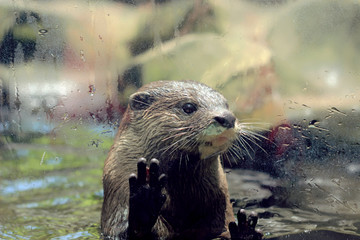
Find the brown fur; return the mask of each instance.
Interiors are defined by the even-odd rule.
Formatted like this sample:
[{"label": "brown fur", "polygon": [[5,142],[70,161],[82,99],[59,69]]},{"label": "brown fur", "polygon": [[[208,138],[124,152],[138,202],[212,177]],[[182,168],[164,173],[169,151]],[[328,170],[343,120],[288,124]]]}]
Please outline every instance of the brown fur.
[{"label": "brown fur", "polygon": [[[204,136],[204,131],[207,127],[215,122],[214,117],[229,113],[227,103],[224,97],[214,90],[202,84],[190,81],[177,82],[165,81],[158,81],[145,86],[138,90],[138,93],[145,93],[151,96],[151,103],[142,110],[133,110],[129,105],[123,119],[114,143],[105,162],[103,178],[104,192],[104,199],[101,220],[102,233],[106,236],[120,236],[127,228],[129,189],[128,179],[130,174],[137,172],[137,161],[140,157],[144,157],[148,160],[155,158],[160,161],[160,173],[166,173],[168,181],[164,191],[168,197],[160,213],[158,220],[153,229],[159,236],[168,239],[207,239],[219,236],[229,237],[228,225],[234,218],[229,198],[226,179],[219,158],[219,154],[227,150],[236,136],[236,131],[232,128],[228,129],[217,135]],[[196,103],[198,110],[189,116],[180,110],[182,105],[188,102]],[[224,136],[230,140],[225,144],[216,144],[219,135]]]}]

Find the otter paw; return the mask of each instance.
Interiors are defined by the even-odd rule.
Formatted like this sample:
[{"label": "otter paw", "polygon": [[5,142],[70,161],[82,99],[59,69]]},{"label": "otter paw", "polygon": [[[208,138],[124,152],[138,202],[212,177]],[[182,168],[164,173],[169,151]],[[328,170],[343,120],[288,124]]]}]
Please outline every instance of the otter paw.
[{"label": "otter paw", "polygon": [[238,226],[235,222],[231,222],[229,225],[229,229],[231,237],[231,240],[258,240],[262,239],[263,235],[259,231],[255,230],[256,225],[258,220],[258,217],[254,212],[249,215],[248,220],[244,209],[242,209],[237,212]]},{"label": "otter paw", "polygon": [[140,158],[137,164],[137,177],[135,174],[131,174],[129,180],[130,193],[129,204],[129,220],[128,233],[135,238],[142,237],[151,234],[151,230],[157,219],[161,208],[166,200],[166,196],[162,194],[162,190],[165,185],[166,179],[165,175],[163,173],[159,178],[159,161],[155,159],[151,159],[148,180],[147,182],[147,168],[145,158]]}]

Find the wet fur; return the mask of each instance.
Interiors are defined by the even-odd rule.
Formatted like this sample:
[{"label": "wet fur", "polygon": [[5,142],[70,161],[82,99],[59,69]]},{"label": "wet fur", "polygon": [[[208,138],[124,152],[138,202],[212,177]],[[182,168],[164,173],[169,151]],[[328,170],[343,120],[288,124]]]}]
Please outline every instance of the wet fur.
[{"label": "wet fur", "polygon": [[[227,226],[234,218],[229,198],[226,179],[221,164],[219,156],[222,152],[215,152],[211,155],[202,156],[199,150],[199,146],[207,146],[201,139],[201,135],[205,128],[214,122],[214,116],[220,115],[228,110],[227,102],[221,94],[202,84],[190,81],[179,82],[159,81],[148,85],[138,90],[142,93],[146,93],[148,105],[136,105],[134,111],[129,104],[123,119],[114,143],[105,162],[103,178],[104,192],[104,199],[101,220],[101,226],[104,236],[121,236],[127,229],[129,193],[128,179],[130,174],[137,172],[136,163],[141,156],[149,160],[156,157],[160,162],[160,172],[167,175],[168,181],[165,191],[167,199],[162,209],[158,220],[153,229],[160,237],[167,239],[207,239],[219,236],[229,237]],[[190,116],[183,113],[180,106],[187,102],[194,102],[199,106],[197,111]],[[136,104],[136,97],[131,100]]]}]

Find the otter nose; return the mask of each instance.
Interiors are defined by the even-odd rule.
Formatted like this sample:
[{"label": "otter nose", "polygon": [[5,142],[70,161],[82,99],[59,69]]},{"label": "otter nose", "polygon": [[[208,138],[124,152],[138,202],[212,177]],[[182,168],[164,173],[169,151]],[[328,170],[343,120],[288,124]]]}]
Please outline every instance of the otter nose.
[{"label": "otter nose", "polygon": [[213,119],[215,120],[222,126],[226,128],[234,128],[236,119],[234,115],[232,113],[228,112],[226,113],[225,113],[220,116],[217,116]]}]

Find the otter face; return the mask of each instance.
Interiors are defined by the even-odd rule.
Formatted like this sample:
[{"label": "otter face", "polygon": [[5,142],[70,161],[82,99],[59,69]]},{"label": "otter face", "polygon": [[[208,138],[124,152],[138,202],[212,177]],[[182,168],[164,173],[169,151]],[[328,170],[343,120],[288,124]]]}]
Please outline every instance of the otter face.
[{"label": "otter face", "polygon": [[176,82],[166,81],[159,81],[147,85],[140,89],[130,97],[129,107],[132,109],[128,128],[129,126],[135,133],[142,137],[143,143],[151,153],[157,152],[161,155],[171,155],[175,153],[189,153],[198,154],[204,159],[211,157],[227,150],[236,138],[236,118],[228,109],[228,105],[226,100],[221,94],[207,86],[200,83],[189,81]]}]

